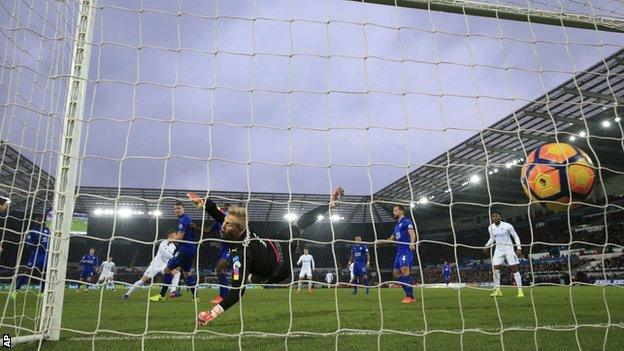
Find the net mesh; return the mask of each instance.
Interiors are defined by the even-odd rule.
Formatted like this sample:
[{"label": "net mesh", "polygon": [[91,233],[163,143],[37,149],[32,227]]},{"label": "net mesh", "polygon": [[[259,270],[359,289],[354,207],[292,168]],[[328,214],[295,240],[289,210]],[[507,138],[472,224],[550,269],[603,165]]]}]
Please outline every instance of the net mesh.
[{"label": "net mesh", "polygon": [[1,4],[1,41],[2,61],[0,73],[0,91],[2,115],[0,134],[2,153],[0,182],[2,195],[11,199],[12,207],[2,217],[2,258],[1,262],[3,291],[20,281],[20,285],[33,288],[23,301],[3,301],[1,322],[3,330],[14,335],[35,333],[41,311],[41,301],[35,297],[41,284],[44,267],[26,264],[31,250],[26,239],[29,228],[36,226],[45,210],[51,208],[51,199],[54,188],[54,177],[49,176],[49,170],[54,168],[59,151],[59,141],[67,84],[68,67],[73,45],[71,38],[73,24],[75,20],[75,8],[64,3],[8,1]]},{"label": "net mesh", "polygon": [[[98,0],[94,5],[94,28],[76,192],[76,212],[88,215],[88,225],[74,219],[67,265],[66,289],[60,342],[80,343],[91,349],[112,345],[129,348],[154,349],[176,343],[190,349],[259,347],[297,349],[305,345],[348,349],[364,341],[372,350],[395,346],[514,349],[531,338],[535,349],[559,347],[615,349],[622,337],[622,244],[623,142],[620,118],[623,60],[622,3],[615,1],[398,2],[384,5],[355,1],[128,1]],[[0,3],[3,60],[0,75],[2,157],[0,191],[13,200],[3,223],[1,265],[5,293],[0,330],[15,336],[37,333],[42,301],[35,286],[24,287],[11,299],[21,275],[37,285],[42,276],[25,265],[31,250],[25,234],[39,215],[51,208],[57,158],[65,152],[59,149],[79,6],[79,1],[13,1]],[[203,212],[188,205],[187,190],[210,196],[220,205],[233,204],[247,208],[250,228],[264,237],[310,250],[316,259],[315,292],[308,297],[296,294],[299,268],[294,266],[292,280],[251,292],[207,328],[194,325],[197,312],[205,310],[217,284],[214,266],[222,241]],[[200,302],[182,299],[162,304],[148,301],[149,290],[143,288],[128,301],[121,301],[121,292],[142,275],[167,231],[177,225],[172,209],[175,201],[184,201],[201,234],[195,269],[201,281]],[[591,197],[556,214],[529,200],[522,190],[520,170],[535,147],[551,142],[568,143],[586,152],[593,161],[597,181]],[[501,211],[519,232],[525,257],[520,266],[527,296],[524,300],[488,299],[492,280],[490,254],[483,253],[491,211]],[[403,308],[398,280],[392,274],[396,248],[380,245],[394,232],[393,204],[404,204],[419,236],[410,275],[414,279],[416,303]],[[355,234],[360,234],[370,250],[372,296],[348,296],[348,261]],[[115,293],[92,281],[86,293],[77,294],[81,258],[92,246],[102,261],[111,255],[117,264]],[[289,225],[284,215],[299,215],[326,204],[334,187],[343,186],[347,192],[336,209],[319,217],[300,237],[275,234]],[[502,8],[539,14],[560,25],[504,19]],[[451,289],[428,289],[445,286],[440,269],[445,260],[452,264]],[[580,29],[560,16],[576,17],[595,29]],[[498,14],[479,16],[465,9],[475,6]],[[513,277],[503,269],[502,284],[512,285]],[[448,4],[451,13],[429,9]],[[324,284],[327,271],[335,278]],[[293,262],[301,252],[292,251]]]}]

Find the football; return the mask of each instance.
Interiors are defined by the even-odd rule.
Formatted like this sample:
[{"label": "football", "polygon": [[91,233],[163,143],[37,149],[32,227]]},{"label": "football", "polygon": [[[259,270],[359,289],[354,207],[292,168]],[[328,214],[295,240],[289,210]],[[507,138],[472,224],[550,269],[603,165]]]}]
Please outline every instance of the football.
[{"label": "football", "polygon": [[578,148],[566,143],[548,143],[538,147],[529,154],[521,172],[521,180],[524,191],[531,200],[553,211],[563,211],[569,206],[577,206],[580,204],[574,202],[581,202],[587,199],[593,189],[596,176],[592,160],[587,154]]}]

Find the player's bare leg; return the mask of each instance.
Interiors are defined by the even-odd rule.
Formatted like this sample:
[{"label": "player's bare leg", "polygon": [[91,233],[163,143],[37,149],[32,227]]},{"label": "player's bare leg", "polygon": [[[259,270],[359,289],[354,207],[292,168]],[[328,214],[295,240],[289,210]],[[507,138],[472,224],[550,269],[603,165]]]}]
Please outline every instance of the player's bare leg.
[{"label": "player's bare leg", "polygon": [[312,276],[308,276],[308,293],[311,293],[312,291]]}]

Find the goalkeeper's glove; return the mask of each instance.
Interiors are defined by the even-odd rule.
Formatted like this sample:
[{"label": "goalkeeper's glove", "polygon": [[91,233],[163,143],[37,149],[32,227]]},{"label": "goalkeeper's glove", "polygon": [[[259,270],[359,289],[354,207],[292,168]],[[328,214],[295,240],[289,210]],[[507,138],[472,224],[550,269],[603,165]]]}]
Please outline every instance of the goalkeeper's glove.
[{"label": "goalkeeper's glove", "polygon": [[189,199],[193,204],[195,206],[198,208],[203,208],[204,206],[204,200],[194,192],[188,192],[187,195]]},{"label": "goalkeeper's glove", "polygon": [[219,305],[215,305],[210,311],[203,311],[199,313],[197,317],[197,321],[199,325],[206,325],[210,322],[212,321],[222,313],[224,312],[224,308]]},{"label": "goalkeeper's glove", "polygon": [[340,188],[342,187],[337,187],[332,193],[330,201],[330,207],[333,208],[337,205],[338,200],[343,196],[344,196],[344,189]]}]

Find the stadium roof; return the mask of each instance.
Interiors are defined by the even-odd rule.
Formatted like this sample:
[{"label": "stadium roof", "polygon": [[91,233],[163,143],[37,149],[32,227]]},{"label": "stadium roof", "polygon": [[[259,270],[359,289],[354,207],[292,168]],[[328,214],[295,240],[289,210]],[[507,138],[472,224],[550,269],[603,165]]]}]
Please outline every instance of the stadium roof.
[{"label": "stadium roof", "polygon": [[46,205],[49,207],[52,201],[52,191],[54,187],[54,178],[28,158],[21,154],[14,148],[0,141],[0,195],[7,195],[11,200],[11,207],[23,212],[26,208],[34,210],[35,213],[41,213]]},{"label": "stadium roof", "polygon": [[[452,193],[454,202],[469,202],[483,204],[498,202],[520,204],[528,202],[521,190],[519,171],[526,155],[540,144],[557,141],[571,143],[589,153],[596,166],[602,167],[602,176],[606,178],[624,174],[624,149],[621,129],[615,118],[623,115],[621,106],[624,101],[624,50],[620,50],[602,62],[597,64],[475,135],[377,192],[373,198],[406,202],[417,201],[424,198],[440,204],[449,204]],[[470,180],[474,176],[480,177],[478,184]],[[489,190],[484,185],[488,180]]]},{"label": "stadium roof", "polygon": [[[447,212],[452,199],[458,214],[469,215],[472,211],[456,207],[468,206],[483,207],[497,202],[518,205],[527,204],[527,199],[522,193],[518,174],[523,160],[530,151],[542,143],[555,141],[570,142],[587,151],[601,168],[604,179],[624,174],[624,150],[620,125],[613,120],[622,114],[624,83],[624,50],[620,50],[610,57],[581,73],[460,144],[419,167],[371,196],[345,196],[345,204],[337,209],[337,214],[350,222],[371,222],[371,213],[377,221],[392,221],[389,204],[394,202],[413,203],[427,199],[429,209],[434,208]],[[176,200],[185,200],[187,190],[119,188],[109,187],[80,187],[76,207],[77,212],[94,213],[97,208],[113,208],[117,199],[117,208],[129,207],[146,215],[151,211],[162,210],[164,216],[173,216],[171,209]],[[3,155],[0,170],[0,185],[3,191],[11,196],[14,209],[31,208],[33,197],[39,204],[44,197],[51,201],[51,192],[44,191],[53,187],[54,178],[38,167],[9,145],[1,144]],[[220,204],[231,203],[244,205],[247,199],[251,221],[283,221],[283,215],[289,211],[299,214],[327,201],[328,195],[308,194],[284,194],[211,191],[210,195]],[[194,218],[202,217],[200,211],[194,208],[189,211]],[[605,127],[604,121],[611,123],[610,128]],[[193,190],[201,194],[206,190]]]}]

